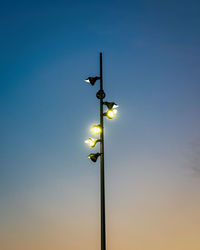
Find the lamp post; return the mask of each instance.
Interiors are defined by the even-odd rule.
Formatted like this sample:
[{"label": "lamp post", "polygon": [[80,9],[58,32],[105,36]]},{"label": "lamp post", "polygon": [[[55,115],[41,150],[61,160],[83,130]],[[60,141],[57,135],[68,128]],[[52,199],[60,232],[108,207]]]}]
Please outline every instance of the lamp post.
[{"label": "lamp post", "polygon": [[103,109],[103,99],[105,96],[105,94],[103,90],[103,79],[102,60],[102,53],[100,53],[100,89],[97,93],[97,97],[98,99],[98,94],[99,92],[100,101],[100,125],[102,129],[102,133],[100,135],[100,154],[101,152],[100,159],[100,178],[101,188],[100,186],[101,192],[101,235],[101,250],[106,250],[106,234],[105,215],[105,187],[104,168],[104,128]]},{"label": "lamp post", "polygon": [[[103,89],[103,75],[102,58],[102,54],[100,51],[100,76],[92,77],[88,77],[85,81],[89,83],[93,86],[97,80],[100,80],[100,88],[98,92],[97,91],[96,96],[100,101],[100,123],[99,125],[95,125],[92,127],[92,131],[97,134],[100,134],[100,138],[98,139],[89,138],[89,139],[85,141],[89,146],[94,147],[95,147],[96,143],[100,141],[100,152],[92,154],[91,153],[88,157],[94,162],[98,161],[97,160],[99,156],[100,158],[100,190],[101,212],[101,250],[106,250],[106,233],[105,212],[105,184],[104,163],[104,116],[106,116],[110,119],[114,118],[115,115],[117,110],[115,108],[118,106],[113,102],[104,102],[103,100],[105,97],[105,93]],[[108,111],[104,113],[104,109],[103,106],[106,105],[108,109]]]}]

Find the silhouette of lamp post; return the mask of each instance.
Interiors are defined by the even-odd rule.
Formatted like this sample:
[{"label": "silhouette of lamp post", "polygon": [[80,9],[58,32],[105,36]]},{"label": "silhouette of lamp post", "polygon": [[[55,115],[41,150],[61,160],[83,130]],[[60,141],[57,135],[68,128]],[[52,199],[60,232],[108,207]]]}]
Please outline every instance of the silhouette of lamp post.
[{"label": "silhouette of lamp post", "polygon": [[[101,250],[106,250],[106,234],[105,213],[105,190],[104,169],[104,118],[105,116],[110,119],[114,118],[117,112],[116,108],[118,107],[116,103],[112,102],[104,102],[103,99],[104,99],[106,95],[103,89],[103,80],[102,59],[102,53],[100,53],[100,76],[90,77],[88,77],[85,81],[93,86],[94,86],[97,80],[101,81],[100,82],[100,88],[98,92],[97,91],[96,96],[100,101],[100,123],[97,125],[93,125],[91,129],[92,132],[100,135],[100,138],[96,139],[90,138],[85,141],[90,147],[94,148],[99,141],[100,145],[100,152],[89,154],[88,158],[90,158],[92,162],[96,162],[100,156],[100,186],[101,208]],[[107,106],[108,109],[105,113],[103,106]]]}]

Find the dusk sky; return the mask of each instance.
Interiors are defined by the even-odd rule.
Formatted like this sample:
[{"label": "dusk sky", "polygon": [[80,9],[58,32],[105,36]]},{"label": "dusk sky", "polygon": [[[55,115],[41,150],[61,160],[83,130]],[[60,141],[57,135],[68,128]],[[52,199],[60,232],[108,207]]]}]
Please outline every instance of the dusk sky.
[{"label": "dusk sky", "polygon": [[103,52],[103,69],[106,100],[115,102],[120,106],[116,119],[111,120],[105,119],[105,159],[107,250],[200,250],[200,79],[200,2],[196,0],[181,0],[98,1],[1,1],[0,14],[0,87],[0,246],[0,250],[93,250],[100,249],[100,234],[99,159],[95,164],[87,158],[88,154],[99,151],[98,145],[95,149],[89,149],[83,141],[91,136],[90,126],[99,122],[99,102],[95,95],[98,90],[98,81],[93,87],[84,82],[85,77],[99,75],[99,52]]}]

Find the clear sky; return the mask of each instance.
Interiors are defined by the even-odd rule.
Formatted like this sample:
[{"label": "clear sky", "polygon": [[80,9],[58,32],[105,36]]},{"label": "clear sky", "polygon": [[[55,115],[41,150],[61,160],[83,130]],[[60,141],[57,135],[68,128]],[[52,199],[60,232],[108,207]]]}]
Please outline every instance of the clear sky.
[{"label": "clear sky", "polygon": [[99,221],[99,161],[94,165],[86,156],[93,151],[83,141],[91,135],[88,128],[99,119],[99,106],[95,95],[99,85],[92,87],[82,81],[90,75],[99,75],[99,52],[103,51],[104,86],[108,101],[114,101],[119,104],[119,110],[116,120],[105,120],[106,213],[108,250],[200,250],[200,134],[200,5],[199,1],[192,0],[162,1],[155,0],[125,1],[82,1],[1,1],[0,14],[0,63],[1,67],[0,82],[0,115],[0,250],[92,250],[99,249],[100,240]]}]

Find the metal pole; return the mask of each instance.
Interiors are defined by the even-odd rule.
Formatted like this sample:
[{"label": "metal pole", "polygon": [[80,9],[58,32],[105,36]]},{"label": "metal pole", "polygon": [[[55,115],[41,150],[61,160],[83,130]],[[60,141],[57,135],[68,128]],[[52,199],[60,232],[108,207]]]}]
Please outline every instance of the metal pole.
[{"label": "metal pole", "polygon": [[[100,186],[101,198],[101,250],[106,250],[106,234],[105,215],[105,192],[104,173],[104,133],[103,114],[103,100],[101,97],[100,102],[100,123],[102,130],[101,136],[100,137],[101,141],[100,150],[101,155],[100,156],[100,182],[101,188]],[[103,91],[103,79],[102,60],[102,53],[100,53],[100,90]]]}]

